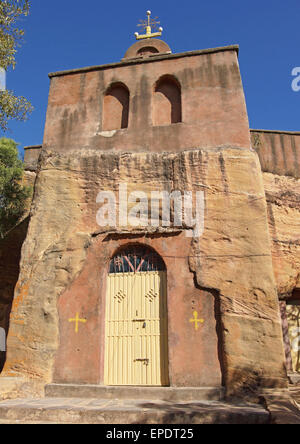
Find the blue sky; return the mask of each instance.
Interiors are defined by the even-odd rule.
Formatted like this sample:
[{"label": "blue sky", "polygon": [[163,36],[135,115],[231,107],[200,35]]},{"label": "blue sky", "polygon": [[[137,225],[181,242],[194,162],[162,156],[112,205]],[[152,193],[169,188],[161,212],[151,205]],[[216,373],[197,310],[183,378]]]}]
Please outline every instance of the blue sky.
[{"label": "blue sky", "polygon": [[129,46],[135,42],[134,33],[139,30],[136,26],[140,19],[146,19],[146,10],[151,9],[153,16],[158,16],[164,29],[163,38],[169,45],[174,53],[237,44],[241,45],[239,59],[251,128],[300,131],[300,92],[294,92],[291,87],[293,67],[300,67],[300,36],[299,32],[300,20],[300,0],[226,0],[187,0],[183,2],[176,2],[168,0],[132,0],[128,1],[74,0],[32,0],[31,14],[18,25],[26,30],[25,42],[18,52],[16,69],[7,73],[7,88],[12,89],[19,95],[23,95],[31,101],[35,109],[27,122],[10,122],[10,131],[4,136],[14,138],[20,145],[20,151],[25,145],[42,144],[49,87],[48,73],[55,71],[120,61]]}]

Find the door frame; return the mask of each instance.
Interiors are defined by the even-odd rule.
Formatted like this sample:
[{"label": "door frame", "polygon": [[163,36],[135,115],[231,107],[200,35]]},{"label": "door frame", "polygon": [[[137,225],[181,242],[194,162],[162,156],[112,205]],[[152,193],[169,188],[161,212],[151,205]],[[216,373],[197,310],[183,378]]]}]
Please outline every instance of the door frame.
[{"label": "door frame", "polygon": [[[165,336],[166,334],[165,345],[166,350],[164,355],[166,370],[165,379],[166,383],[155,387],[165,387],[170,386],[170,378],[169,355],[169,333],[168,310],[168,276],[166,264],[161,256],[151,246],[139,243],[131,243],[120,246],[109,259],[109,264],[115,258],[117,254],[120,254],[126,250],[133,248],[143,249],[147,250],[160,259],[164,265],[164,269],[159,271],[165,271],[165,289],[163,297],[165,298],[165,321],[161,320],[160,327],[161,328],[162,322],[165,322]],[[110,265],[107,265],[102,275],[105,282],[102,288],[102,303],[104,306],[101,317],[101,329],[102,345],[101,360],[102,376],[101,380],[104,385],[106,384],[105,374],[106,356],[106,317],[108,290],[108,277],[110,273]],[[150,387],[155,385],[142,385],[142,387]],[[162,353],[162,347],[160,342],[160,353]],[[129,386],[138,386],[136,383]],[[122,386],[126,386],[124,383]]]}]

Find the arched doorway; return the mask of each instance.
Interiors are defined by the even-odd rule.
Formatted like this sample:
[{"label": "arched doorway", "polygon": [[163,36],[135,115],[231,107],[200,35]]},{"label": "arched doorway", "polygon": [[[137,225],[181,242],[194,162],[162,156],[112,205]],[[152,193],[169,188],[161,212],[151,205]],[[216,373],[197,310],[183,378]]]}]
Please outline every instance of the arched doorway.
[{"label": "arched doorway", "polygon": [[130,94],[128,88],[124,84],[120,83],[115,83],[109,87],[105,94],[103,102],[103,119],[102,130],[106,131],[124,129],[128,127],[129,115],[129,106]]},{"label": "arched doorway", "polygon": [[105,385],[130,385],[165,386],[169,384],[168,375],[167,305],[167,277],[165,264],[161,257],[149,248],[138,245],[134,245],[121,250],[111,259],[107,281],[105,327],[105,360],[104,381]]},{"label": "arched doorway", "polygon": [[155,86],[154,92],[153,105],[153,122],[154,126],[168,125],[176,123],[182,122],[182,109],[181,90],[181,86],[175,77],[169,75],[165,75],[159,79]]}]

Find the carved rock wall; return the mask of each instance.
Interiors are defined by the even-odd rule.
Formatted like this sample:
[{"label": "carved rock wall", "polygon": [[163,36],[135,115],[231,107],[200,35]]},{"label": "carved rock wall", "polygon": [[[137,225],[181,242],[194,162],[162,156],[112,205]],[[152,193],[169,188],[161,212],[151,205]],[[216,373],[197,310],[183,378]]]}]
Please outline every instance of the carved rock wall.
[{"label": "carved rock wall", "polygon": [[[28,200],[27,209],[22,219],[15,228],[10,231],[5,238],[0,240],[0,328],[5,330],[5,337],[8,334],[10,313],[13,299],[15,286],[18,280],[20,268],[21,249],[27,234],[29,219],[29,210],[31,202],[31,196]],[[34,172],[25,171],[23,179],[25,185],[33,187],[36,175]],[[0,373],[2,369],[6,358],[6,352],[0,350]]]},{"label": "carved rock wall", "polygon": [[263,173],[263,178],[268,210],[269,228],[272,239],[272,253],[274,272],[277,284],[278,295],[282,300],[290,297],[295,289],[300,289],[300,180],[289,176],[280,176],[269,173]]},{"label": "carved rock wall", "polygon": [[[8,354],[4,375],[16,376],[25,375],[39,378],[47,382],[51,381],[61,341],[58,314],[58,303],[84,269],[89,251],[101,232],[96,223],[96,214],[99,208],[95,198],[100,190],[118,191],[119,183],[128,183],[128,191],[140,190],[149,193],[154,190],[205,191],[204,234],[198,239],[189,238],[189,247],[183,252],[187,257],[191,281],[196,288],[212,293],[219,303],[222,344],[223,377],[230,396],[246,389],[251,390],[260,386],[285,386],[286,382],[283,347],[276,286],[273,273],[264,186],[258,157],[253,151],[229,147],[220,149],[202,149],[177,153],[106,153],[92,150],[76,151],[66,155],[47,151],[42,153],[28,233],[22,252],[19,281],[15,292],[8,343]],[[131,227],[127,227],[130,236]]]}]

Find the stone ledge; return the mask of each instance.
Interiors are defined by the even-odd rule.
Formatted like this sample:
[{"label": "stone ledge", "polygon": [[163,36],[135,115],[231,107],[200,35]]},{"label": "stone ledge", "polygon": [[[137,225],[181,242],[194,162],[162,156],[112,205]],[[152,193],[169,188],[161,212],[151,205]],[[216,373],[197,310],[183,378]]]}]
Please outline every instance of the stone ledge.
[{"label": "stone ledge", "polygon": [[224,398],[224,389],[221,387],[169,387],[127,386],[108,386],[76,384],[50,384],[45,386],[45,393],[46,397],[57,398],[55,397],[63,398],[86,398],[109,399],[143,399],[148,398],[153,400],[174,401],[212,400],[219,401]]},{"label": "stone ledge", "polygon": [[238,55],[239,49],[239,45],[229,45],[231,46],[220,47],[201,50],[190,51],[181,53],[173,54],[166,54],[154,55],[148,58],[131,59],[127,59],[123,61],[115,63],[87,67],[68,70],[63,71],[53,72],[48,74],[49,78],[68,75],[73,74],[89,72],[126,66],[137,64],[146,63],[150,63],[162,60],[170,59],[174,59],[201,55],[214,53],[228,51],[235,51]]},{"label": "stone ledge", "polygon": [[154,401],[149,399],[120,401],[116,400],[82,399],[52,398],[46,399],[23,399],[15,401],[0,402],[0,423],[5,424],[53,423],[62,424],[265,424],[269,423],[270,414],[261,406],[252,404],[231,404],[212,401],[202,402],[181,402],[173,403]]},{"label": "stone ledge", "polygon": [[25,145],[24,150],[35,149],[41,149],[42,147],[42,145],[34,145],[30,146],[26,146]]},{"label": "stone ledge", "polygon": [[295,135],[299,135],[300,137],[300,131],[289,131],[273,130],[255,129],[250,129],[250,132],[253,133],[271,133],[278,134]]}]

